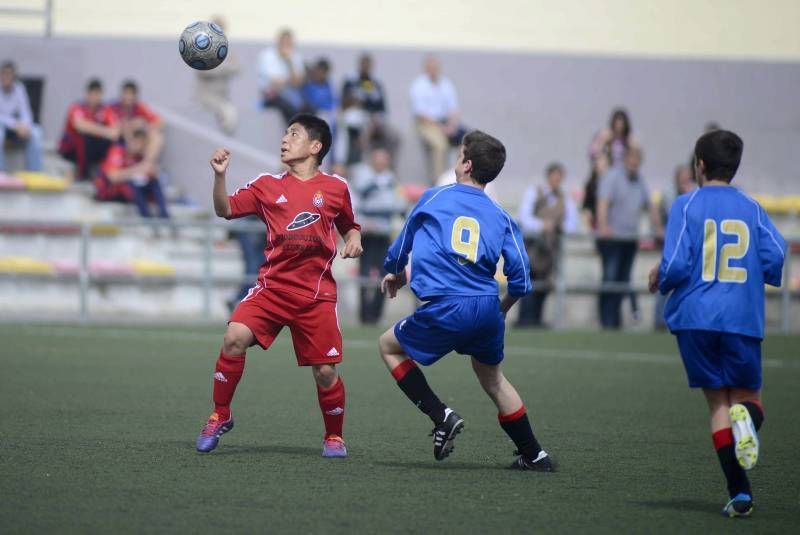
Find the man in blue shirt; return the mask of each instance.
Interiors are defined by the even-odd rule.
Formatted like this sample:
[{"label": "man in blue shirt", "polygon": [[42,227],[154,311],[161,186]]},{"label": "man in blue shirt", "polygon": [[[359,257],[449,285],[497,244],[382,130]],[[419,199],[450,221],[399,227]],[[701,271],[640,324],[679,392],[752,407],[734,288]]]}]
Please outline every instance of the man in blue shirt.
[{"label": "man in blue shirt", "polygon": [[664,309],[667,326],[675,334],[691,387],[703,389],[709,407],[712,438],[727,484],[730,499],[722,513],[732,517],[750,516],[753,507],[752,494],[746,473],[757,461],[759,444],[757,434],[764,418],[760,397],[761,383],[761,341],[764,336],[764,283],[780,287],[786,243],[759,205],[730,184],[740,164],[743,147],[742,140],[733,132],[717,130],[702,135],[695,145],[695,169],[701,188],[676,198],[671,208],[661,263],[650,272],[650,292],[672,293]]},{"label": "man in blue shirt", "polygon": [[[497,177],[505,162],[505,148],[500,141],[480,131],[474,131],[464,136],[456,166],[456,183],[428,190],[411,213],[401,233],[389,249],[384,264],[387,273],[380,288],[392,298],[407,281],[406,266],[411,255],[411,289],[424,304],[414,313],[383,333],[379,342],[382,357],[399,387],[413,403],[433,421],[434,458],[443,461],[453,450],[455,437],[463,428],[464,420],[434,394],[417,364],[430,365],[452,351],[471,356],[472,366],[481,385],[497,407],[500,425],[519,449],[519,456],[511,466],[517,470],[553,471],[551,460],[535,437],[519,394],[503,375],[499,364],[503,361],[505,314],[518,299],[531,292],[529,262],[519,228],[509,215],[484,193],[485,186]],[[508,294],[500,301],[494,276],[500,256],[504,259],[504,273],[508,280]]]}]

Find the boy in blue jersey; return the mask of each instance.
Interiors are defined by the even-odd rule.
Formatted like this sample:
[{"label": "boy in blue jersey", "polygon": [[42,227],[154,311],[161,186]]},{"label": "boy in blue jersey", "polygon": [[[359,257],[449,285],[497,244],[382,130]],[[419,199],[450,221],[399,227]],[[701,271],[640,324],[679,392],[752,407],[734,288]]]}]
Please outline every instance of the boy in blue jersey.
[{"label": "boy in blue jersey", "polygon": [[753,506],[752,492],[746,473],[757,461],[759,444],[757,434],[765,418],[761,398],[761,341],[764,335],[764,283],[780,287],[786,243],[761,207],[754,201],[730,185],[740,163],[743,146],[742,140],[734,132],[715,130],[700,137],[695,146],[695,173],[702,188],[678,197],[671,208],[661,263],[650,272],[650,292],[672,293],[665,307],[666,324],[675,335],[691,387],[703,389],[709,407],[712,438],[727,484],[729,500],[722,512],[731,517],[750,516]]},{"label": "boy in blue jersey", "polygon": [[[416,363],[426,366],[432,364],[451,351],[471,356],[472,367],[481,385],[497,407],[500,425],[519,449],[519,456],[511,466],[516,469],[549,472],[554,469],[551,460],[535,437],[520,396],[501,371],[504,345],[505,314],[517,300],[532,291],[528,260],[519,228],[509,215],[484,193],[485,186],[497,177],[505,162],[505,148],[500,141],[480,131],[473,131],[464,137],[456,167],[456,183],[427,190],[409,216],[401,233],[389,249],[384,264],[387,273],[380,287],[392,299],[407,281],[405,269],[411,253],[411,289],[424,304],[414,313],[383,333],[379,342],[382,357],[399,387],[414,404],[433,421],[434,458],[441,461],[452,452],[456,435],[462,430],[465,421],[434,394]],[[508,294],[500,301],[494,276],[500,256],[504,258],[504,272],[508,280]]]}]

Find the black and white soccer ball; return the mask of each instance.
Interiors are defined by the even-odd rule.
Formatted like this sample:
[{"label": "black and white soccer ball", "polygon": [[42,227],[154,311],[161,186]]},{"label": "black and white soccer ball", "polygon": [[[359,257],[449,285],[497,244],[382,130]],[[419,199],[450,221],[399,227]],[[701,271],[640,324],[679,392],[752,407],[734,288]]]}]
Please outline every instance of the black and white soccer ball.
[{"label": "black and white soccer ball", "polygon": [[186,64],[197,70],[210,70],[221,64],[228,55],[228,40],[220,26],[212,22],[199,21],[191,24],[184,29],[179,40],[179,53]]}]

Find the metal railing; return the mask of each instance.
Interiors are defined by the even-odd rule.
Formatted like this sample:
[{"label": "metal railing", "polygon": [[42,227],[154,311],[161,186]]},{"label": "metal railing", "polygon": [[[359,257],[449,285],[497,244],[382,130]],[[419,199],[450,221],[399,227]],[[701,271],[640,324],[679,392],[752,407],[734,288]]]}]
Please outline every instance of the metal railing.
[{"label": "metal railing", "polygon": [[[44,277],[65,281],[78,281],[79,319],[84,322],[90,321],[89,294],[92,286],[98,284],[132,283],[140,286],[174,284],[198,285],[202,292],[201,316],[205,319],[212,319],[212,293],[216,285],[237,285],[254,280],[257,274],[244,274],[240,276],[220,275],[214,273],[214,240],[223,233],[234,231],[264,232],[263,224],[259,222],[236,221],[227,223],[215,220],[201,221],[185,221],[150,219],[129,219],[110,222],[98,221],[73,222],[38,220],[0,220],[0,234],[45,233],[69,234],[80,237],[77,272],[54,274],[24,273],[0,274],[7,277],[39,278]],[[98,229],[107,231],[109,227],[130,228],[149,228],[154,232],[180,233],[184,230],[193,230],[193,239],[202,241],[202,275],[180,274],[156,277],[104,274],[93,274],[91,268],[92,252],[92,237]],[[597,238],[591,234],[573,234],[563,236],[558,260],[549,286],[554,298],[554,328],[564,328],[569,295],[596,295],[600,293],[647,294],[646,280],[637,284],[568,280],[564,262],[574,261],[577,256],[564,252],[568,245],[593,242]],[[783,274],[783,282],[780,292],[780,332],[791,333],[791,305],[793,299],[800,297],[800,289],[791,289],[792,255],[787,253]],[[375,279],[352,277],[336,279],[339,286],[360,285],[375,285]],[[598,256],[592,249],[592,253],[577,253],[599,262]],[[652,249],[644,253],[653,255],[654,263],[659,251]],[[0,257],[9,254],[13,255],[15,251],[0,251]]]}]

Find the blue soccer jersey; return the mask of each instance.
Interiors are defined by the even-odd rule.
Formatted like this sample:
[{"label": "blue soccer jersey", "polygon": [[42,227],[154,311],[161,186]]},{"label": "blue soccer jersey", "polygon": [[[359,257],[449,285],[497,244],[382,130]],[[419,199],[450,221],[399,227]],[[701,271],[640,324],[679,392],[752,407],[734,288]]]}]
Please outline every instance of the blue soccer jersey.
[{"label": "blue soccer jersey", "polygon": [[532,290],[529,261],[518,224],[479,188],[458,184],[452,184],[427,190],[408,218],[401,233],[390,247],[384,262],[384,268],[391,273],[401,273],[405,267],[411,253],[411,288],[421,301],[444,296],[471,296],[498,295],[498,285],[494,277],[500,256],[504,259],[503,271],[507,278],[509,295],[520,298]]},{"label": "blue soccer jersey", "polygon": [[672,332],[687,330],[704,330],[738,334],[762,339],[764,335],[764,283],[780,287],[786,243],[763,209],[752,199],[733,187],[707,186],[676,198],[669,216],[662,259],[659,271],[659,290],[664,294],[674,289],[665,307],[666,323]]}]

